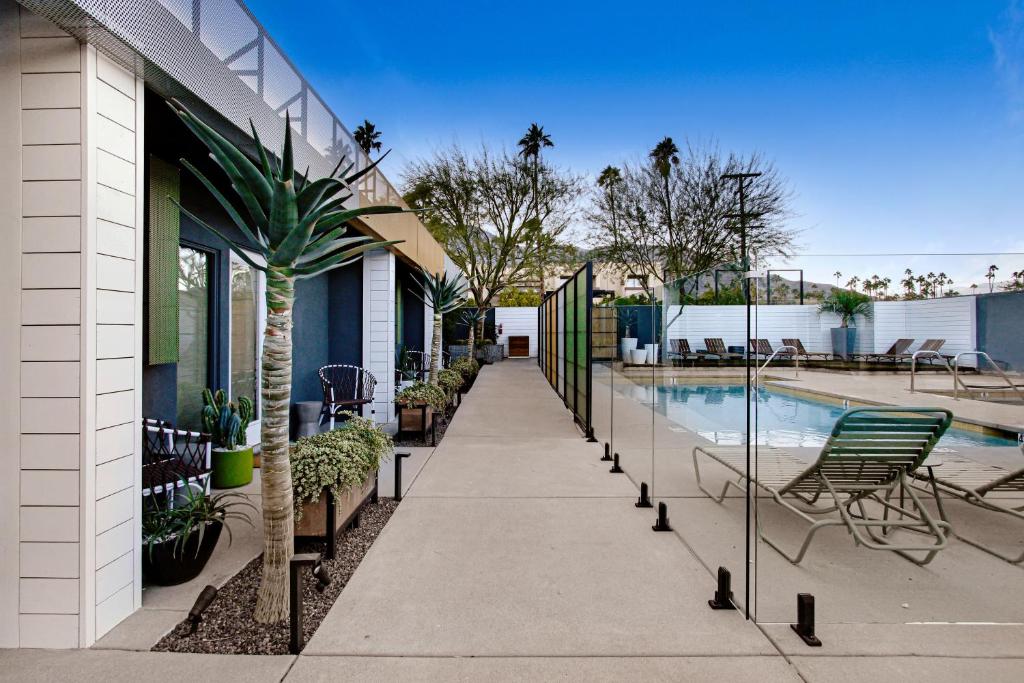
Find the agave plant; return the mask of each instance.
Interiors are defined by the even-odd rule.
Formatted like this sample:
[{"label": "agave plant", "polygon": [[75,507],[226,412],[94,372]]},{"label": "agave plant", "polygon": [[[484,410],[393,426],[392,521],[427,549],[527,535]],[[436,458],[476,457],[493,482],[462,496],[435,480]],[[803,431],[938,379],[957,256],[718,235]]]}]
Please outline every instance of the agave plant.
[{"label": "agave plant", "polygon": [[347,209],[343,204],[354,195],[349,187],[375,165],[351,174],[355,164],[342,157],[330,175],[313,181],[295,173],[290,119],[286,116],[283,148],[279,160],[268,155],[250,121],[259,161],[258,166],[239,149],[179,103],[170,103],[182,121],[210,151],[210,156],[226,176],[248,216],[243,216],[206,176],[184,158],[180,162],[203,184],[265,263],[252,258],[248,252],[179,204],[183,213],[227,244],[243,261],[266,274],[267,316],[262,356],[262,502],[264,529],[263,572],[255,609],[255,620],[267,623],[282,621],[288,616],[288,569],[293,550],[293,506],[288,445],[292,366],[292,317],[296,280],[312,277],[353,262],[364,252],[398,242],[374,242],[366,236],[344,237],[349,222],[359,216],[400,212],[401,207],[381,206]]},{"label": "agave plant", "polygon": [[461,276],[449,280],[446,272],[438,275],[422,269],[422,281],[417,283],[423,295],[413,292],[415,296],[433,309],[433,332],[428,382],[433,385],[438,385],[438,372],[440,363],[442,327],[443,314],[451,311],[463,305],[468,286]]}]

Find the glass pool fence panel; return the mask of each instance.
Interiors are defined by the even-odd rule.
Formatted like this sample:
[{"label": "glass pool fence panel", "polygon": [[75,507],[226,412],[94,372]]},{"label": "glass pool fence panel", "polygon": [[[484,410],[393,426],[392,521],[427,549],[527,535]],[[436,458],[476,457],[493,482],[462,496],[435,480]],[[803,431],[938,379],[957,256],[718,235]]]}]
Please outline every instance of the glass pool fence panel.
[{"label": "glass pool fence panel", "polygon": [[[745,458],[736,456],[737,449],[743,451],[745,440],[745,371],[744,352],[745,318],[739,266],[728,264],[663,283],[654,293],[651,333],[658,343],[657,358],[647,375],[651,411],[648,430],[655,511],[660,503],[666,504],[670,526],[689,546],[708,571],[709,598],[713,591],[719,566],[729,572],[733,592],[742,599],[747,564],[744,555],[746,536],[744,492],[736,487],[725,489],[726,482],[738,480],[740,472],[730,468],[745,467]],[[705,451],[723,449],[728,467],[710,459]],[[724,488],[726,497],[719,503]]]},{"label": "glass pool fence panel", "polygon": [[[1020,269],[1024,256],[1013,254],[879,254],[771,259],[758,265],[760,273],[785,269],[804,273],[804,305],[775,291],[769,304],[766,278],[757,294],[755,338],[759,340],[754,477],[763,482],[756,499],[756,617],[760,622],[788,624],[796,621],[798,593],[814,594],[817,624],[888,624],[918,639],[923,624],[957,624],[958,644],[985,640],[995,624],[1019,622],[1024,610],[1024,566],[1007,561],[1024,559],[1024,518],[1012,509],[1024,506],[1024,458],[1017,442],[1024,425],[1024,378],[1024,276]],[[936,442],[926,438],[940,428],[922,421],[945,418],[948,410],[953,421]],[[829,446],[843,449],[820,458],[833,432],[843,420],[853,420]],[[820,461],[827,466],[801,486],[790,483]],[[800,555],[814,521],[825,522]],[[877,406],[905,408],[895,412],[869,412]],[[972,504],[963,489],[980,491]],[[780,502],[771,497],[770,488],[783,491]],[[849,513],[846,522],[834,508],[837,504]]]},{"label": "glass pool fence panel", "polygon": [[613,414],[613,396],[615,388],[615,365],[617,358],[617,309],[612,298],[607,298],[594,304],[592,310],[590,349],[592,378],[591,387],[591,422],[594,437],[611,453],[614,443]]}]

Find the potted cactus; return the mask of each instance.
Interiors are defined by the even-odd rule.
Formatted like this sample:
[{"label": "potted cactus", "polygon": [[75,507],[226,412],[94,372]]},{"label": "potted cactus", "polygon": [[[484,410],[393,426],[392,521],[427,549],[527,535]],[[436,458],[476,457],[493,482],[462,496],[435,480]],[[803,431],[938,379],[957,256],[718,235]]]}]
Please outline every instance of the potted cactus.
[{"label": "potted cactus", "polygon": [[202,420],[205,431],[211,434],[214,447],[212,451],[212,486],[216,488],[234,488],[246,485],[252,481],[254,463],[253,448],[245,443],[245,434],[253,413],[253,402],[246,397],[239,397],[237,405],[227,400],[223,390],[212,391],[206,388],[203,393],[204,406],[202,412]]}]

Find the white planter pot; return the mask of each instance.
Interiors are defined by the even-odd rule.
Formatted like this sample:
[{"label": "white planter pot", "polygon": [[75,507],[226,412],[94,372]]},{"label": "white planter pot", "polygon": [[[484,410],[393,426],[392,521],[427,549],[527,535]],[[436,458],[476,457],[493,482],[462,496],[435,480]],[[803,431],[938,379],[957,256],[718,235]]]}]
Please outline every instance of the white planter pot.
[{"label": "white planter pot", "polygon": [[630,353],[637,348],[638,340],[637,338],[624,337],[620,340],[621,354],[623,361],[630,361]]},{"label": "white planter pot", "polygon": [[633,364],[640,365],[644,365],[647,361],[647,350],[637,350],[635,349],[630,351],[631,360]]},{"label": "white planter pot", "polygon": [[659,359],[659,344],[645,344],[644,348],[646,355],[646,362],[653,365],[657,363]]}]

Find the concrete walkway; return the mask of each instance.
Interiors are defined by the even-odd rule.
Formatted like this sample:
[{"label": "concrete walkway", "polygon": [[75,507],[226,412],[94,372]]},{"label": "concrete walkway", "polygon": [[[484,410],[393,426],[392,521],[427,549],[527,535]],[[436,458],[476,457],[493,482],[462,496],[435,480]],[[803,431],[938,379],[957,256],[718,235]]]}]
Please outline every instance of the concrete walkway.
[{"label": "concrete walkway", "polygon": [[808,649],[782,624],[759,628],[736,612],[711,611],[706,604],[715,587],[709,570],[676,535],[652,532],[653,511],[634,507],[637,490],[630,476],[610,474],[598,444],[587,443],[532,361],[508,361],[485,368],[441,443],[410,483],[407,496],[300,657],[226,657],[114,651],[55,653],[0,653],[0,678],[90,681],[131,679],[147,670],[175,671],[175,676],[244,680],[626,680],[833,681],[869,679],[954,680],[982,676],[991,682],[1018,679],[1024,659],[1014,659],[1020,648],[1007,641],[1002,659],[974,658],[952,646],[948,636],[921,651],[893,651],[876,642]]}]

